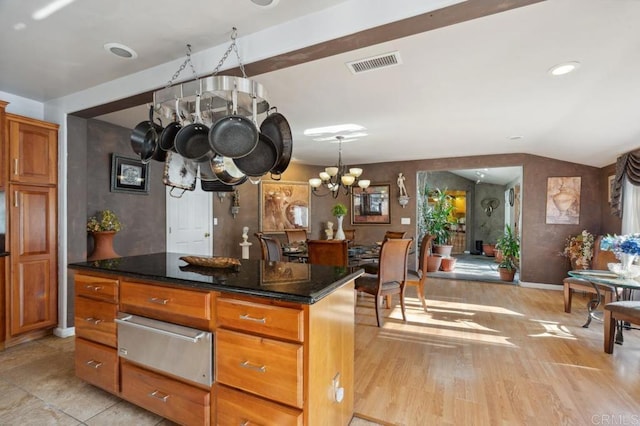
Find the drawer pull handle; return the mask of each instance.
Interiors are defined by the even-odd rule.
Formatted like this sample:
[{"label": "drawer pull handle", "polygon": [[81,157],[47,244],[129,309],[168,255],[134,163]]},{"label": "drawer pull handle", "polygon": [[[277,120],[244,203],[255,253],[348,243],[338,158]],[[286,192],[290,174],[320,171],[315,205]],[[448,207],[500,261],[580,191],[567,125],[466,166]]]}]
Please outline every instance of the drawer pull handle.
[{"label": "drawer pull handle", "polygon": [[103,287],[102,286],[90,285],[86,285],[85,288],[89,290],[92,290],[96,292],[101,291]]},{"label": "drawer pull handle", "polygon": [[18,167],[19,162],[18,158],[14,158],[14,175],[18,176],[17,175],[19,174]]},{"label": "drawer pull handle", "polygon": [[244,422],[243,420],[241,424],[240,422],[240,426],[248,426],[250,425],[250,421],[248,420],[244,420]]},{"label": "drawer pull handle", "polygon": [[245,320],[256,322],[264,324],[266,323],[266,319],[265,317],[259,318],[254,318],[247,314],[239,315],[240,319]]},{"label": "drawer pull handle", "polygon": [[170,301],[167,299],[163,299],[155,297],[153,297],[148,300],[151,302],[157,304],[164,305],[168,305],[166,304]]},{"label": "drawer pull handle", "polygon": [[97,325],[102,322],[102,320],[89,317],[90,318],[85,318],[85,321],[90,322],[96,325]]},{"label": "drawer pull handle", "polygon": [[199,340],[204,338],[207,334],[207,332],[198,330],[194,335],[186,335],[175,332],[169,331],[134,322],[133,323],[133,316],[129,315],[121,318],[117,318],[114,320],[116,323],[153,332],[153,333],[160,334],[180,339],[194,343],[198,343]]},{"label": "drawer pull handle", "polygon": [[241,367],[249,369],[260,372],[260,373],[264,373],[266,372],[266,368],[264,365],[260,366],[249,363],[249,361],[244,361],[240,363]]},{"label": "drawer pull handle", "polygon": [[150,396],[163,401],[165,404],[170,395],[166,394],[163,394],[157,390],[154,390],[153,392],[148,395]]},{"label": "drawer pull handle", "polygon": [[90,360],[86,362],[87,365],[96,369],[100,368],[103,364],[104,363],[100,362],[94,360]]}]

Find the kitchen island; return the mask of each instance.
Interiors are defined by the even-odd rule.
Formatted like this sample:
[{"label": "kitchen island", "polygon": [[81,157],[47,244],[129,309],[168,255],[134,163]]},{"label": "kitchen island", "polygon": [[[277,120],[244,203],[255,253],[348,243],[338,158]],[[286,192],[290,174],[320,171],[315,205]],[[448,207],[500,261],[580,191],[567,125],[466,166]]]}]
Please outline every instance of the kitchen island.
[{"label": "kitchen island", "polygon": [[284,262],[267,262],[243,259],[238,267],[226,269],[191,265],[180,259],[184,255],[171,253],[145,255],[70,264],[75,285],[76,374],[83,379],[140,406],[181,424],[270,424],[285,425],[348,424],[353,414],[353,374],[355,302],[352,283],[363,271],[350,272],[347,268]]}]

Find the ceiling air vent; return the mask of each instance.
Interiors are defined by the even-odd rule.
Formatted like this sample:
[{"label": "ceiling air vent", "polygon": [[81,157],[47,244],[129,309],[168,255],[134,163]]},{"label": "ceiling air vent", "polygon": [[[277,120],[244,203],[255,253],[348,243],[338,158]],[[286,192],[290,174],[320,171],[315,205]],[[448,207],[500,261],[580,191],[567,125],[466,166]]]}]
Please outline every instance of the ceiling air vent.
[{"label": "ceiling air vent", "polygon": [[398,50],[393,52],[387,53],[359,60],[346,63],[347,66],[353,74],[357,74],[398,65],[402,63]]}]

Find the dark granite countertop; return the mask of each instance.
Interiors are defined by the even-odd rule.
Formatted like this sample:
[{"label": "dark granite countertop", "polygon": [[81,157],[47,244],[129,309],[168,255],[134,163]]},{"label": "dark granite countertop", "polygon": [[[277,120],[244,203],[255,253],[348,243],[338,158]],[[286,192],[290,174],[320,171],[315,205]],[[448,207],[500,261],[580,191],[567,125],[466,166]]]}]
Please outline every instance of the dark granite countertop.
[{"label": "dark granite countertop", "polygon": [[325,297],[345,283],[362,275],[363,269],[351,272],[348,268],[285,262],[265,262],[261,260],[242,260],[237,270],[202,267],[190,265],[179,258],[186,254],[170,253],[155,253],[151,254],[68,264],[69,269],[108,273],[131,278],[149,280],[196,289],[213,290],[263,297],[306,304],[313,304]]}]

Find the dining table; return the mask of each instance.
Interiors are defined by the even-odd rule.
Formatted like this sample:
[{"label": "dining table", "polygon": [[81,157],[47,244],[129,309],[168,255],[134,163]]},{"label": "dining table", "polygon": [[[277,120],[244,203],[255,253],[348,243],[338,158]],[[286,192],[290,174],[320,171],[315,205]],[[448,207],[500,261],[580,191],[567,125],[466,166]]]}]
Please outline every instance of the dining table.
[{"label": "dining table", "polygon": [[[640,276],[632,278],[625,277],[607,270],[590,270],[572,270],[567,273],[573,277],[583,279],[591,283],[597,295],[592,299],[588,305],[588,320],[585,326],[587,326],[592,318],[604,322],[608,324],[611,319],[611,312],[605,309],[602,318],[597,316],[596,311],[603,299],[605,305],[615,300],[631,300],[634,290],[640,290]],[[619,344],[623,343],[623,324],[616,324],[616,333],[615,342]],[[602,291],[602,285],[612,291],[605,292],[603,298]]]},{"label": "dining table", "polygon": [[[349,267],[355,268],[367,263],[377,262],[379,258],[380,248],[380,244],[378,243],[355,245],[348,248],[348,255]],[[306,262],[308,261],[308,255],[305,244],[285,244],[282,248],[282,254],[291,261]]]}]

